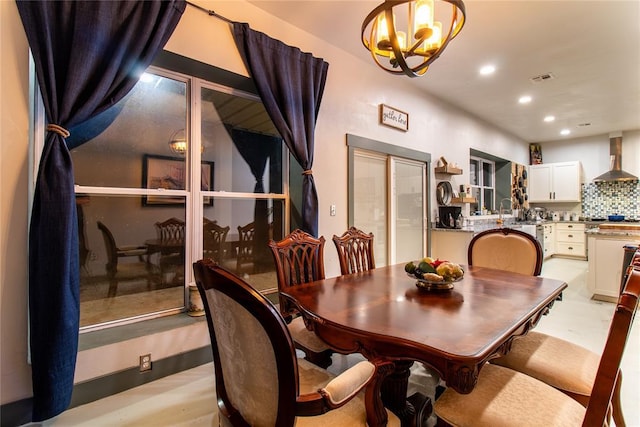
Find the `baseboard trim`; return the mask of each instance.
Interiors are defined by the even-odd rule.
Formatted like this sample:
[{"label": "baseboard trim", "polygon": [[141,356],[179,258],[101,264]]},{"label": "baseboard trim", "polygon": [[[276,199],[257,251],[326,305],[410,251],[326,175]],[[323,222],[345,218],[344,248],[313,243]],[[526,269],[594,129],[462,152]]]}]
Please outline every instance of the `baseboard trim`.
[{"label": "baseboard trim", "polygon": [[[211,346],[206,346],[152,362],[152,367],[150,371],[140,372],[138,368],[132,368],[74,385],[69,409],[95,401],[156,380],[164,377],[208,363],[213,362]],[[31,422],[32,408],[32,397],[0,406],[0,425],[4,427],[17,427]]]}]

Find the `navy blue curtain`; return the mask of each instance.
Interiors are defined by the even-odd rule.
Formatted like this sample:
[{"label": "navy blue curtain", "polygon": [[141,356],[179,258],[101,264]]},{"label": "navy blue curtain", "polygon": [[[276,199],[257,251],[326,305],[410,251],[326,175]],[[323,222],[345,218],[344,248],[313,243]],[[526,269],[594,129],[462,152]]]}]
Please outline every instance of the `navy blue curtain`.
[{"label": "navy blue curtain", "polygon": [[[263,177],[268,159],[273,158],[273,153],[280,145],[281,138],[232,128],[230,133],[235,146],[240,154],[250,167],[252,173],[256,180],[254,189],[254,193],[264,193],[264,188]],[[265,244],[269,238],[268,209],[268,203],[266,199],[256,199],[254,209],[254,245],[253,249],[254,263],[258,272],[266,270],[266,266],[273,265],[273,260],[269,249]]]},{"label": "navy blue curtain", "polygon": [[74,173],[70,154],[65,142],[71,129],[112,106],[128,93],[156,54],[166,43],[176,26],[186,5],[184,0],[162,1],[17,1],[17,6],[35,62],[37,76],[49,125],[39,168],[32,210],[29,240],[29,309],[33,396],[33,421],[41,421],[57,415],[68,407],[72,392],[78,342],[79,318],[79,288],[78,233],[74,189]]},{"label": "navy blue curtain", "polygon": [[287,146],[303,169],[302,206],[302,229],[314,236],[318,237],[318,204],[316,188],[312,173],[315,125],[325,85],[329,64],[322,59],[313,57],[310,53],[304,53],[298,48],[289,46],[262,33],[251,29],[246,23],[233,23],[233,32],[235,41],[241,56],[255,84],[266,110]]}]

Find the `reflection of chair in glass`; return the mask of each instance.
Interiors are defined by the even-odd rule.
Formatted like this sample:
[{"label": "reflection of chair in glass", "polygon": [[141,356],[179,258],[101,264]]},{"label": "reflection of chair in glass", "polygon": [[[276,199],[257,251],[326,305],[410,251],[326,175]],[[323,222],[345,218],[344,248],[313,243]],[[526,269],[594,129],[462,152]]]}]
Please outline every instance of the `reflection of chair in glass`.
[{"label": "reflection of chair in glass", "polygon": [[[383,421],[376,418],[387,418],[389,426],[399,426],[397,417],[383,408],[378,386],[381,378],[388,372],[389,364],[376,365],[364,360],[335,378],[330,373],[296,357],[292,339],[284,321],[273,304],[246,282],[209,260],[203,260],[194,264],[194,274],[205,308],[213,356],[220,425],[279,426],[283,427],[321,425],[350,426],[381,425]],[[366,386],[367,406],[362,391]]]},{"label": "reflection of chair in glass", "polygon": [[[638,266],[632,269],[617,304],[610,326],[608,337],[601,356],[596,355],[595,366],[591,362],[591,356],[583,360],[584,352],[564,355],[561,347],[557,347],[552,357],[565,361],[558,372],[563,378],[563,382],[585,376],[584,371],[592,371],[589,392],[582,404],[553,387],[552,378],[545,378],[544,382],[520,372],[490,363],[483,366],[474,389],[469,394],[461,395],[449,388],[436,400],[434,408],[438,417],[449,425],[476,425],[505,426],[523,425],[540,426],[609,426],[612,411],[616,426],[625,425],[620,409],[616,410],[617,389],[620,385],[620,364],[637,309],[640,290],[640,254]],[[566,346],[571,353],[576,350]]]},{"label": "reflection of chair in glass", "polygon": [[[278,286],[280,293],[290,287],[325,278],[323,252],[325,241],[324,236],[317,239],[304,231],[297,229],[278,242],[270,240],[268,244],[273,254],[276,269]],[[326,368],[331,364],[331,358],[332,350],[311,331],[307,330],[302,317],[295,306],[284,297],[279,294],[279,304],[280,312],[289,324],[289,328],[297,348],[305,352],[307,359],[317,365]]]},{"label": "reflection of chair in glass", "polygon": [[252,264],[251,271],[252,273],[254,261],[253,256],[253,249],[255,229],[253,221],[252,223],[237,227],[238,233],[238,243],[236,263],[236,273],[240,274],[243,264]]},{"label": "reflection of chair in glass", "polygon": [[203,225],[203,247],[204,257],[211,258],[221,264],[224,259],[226,254],[225,247],[227,235],[230,229],[230,226],[223,227],[219,226],[215,221],[209,221]]},{"label": "reflection of chair in glass", "polygon": [[341,272],[344,275],[370,270],[375,268],[375,262],[373,252],[373,239],[374,237],[372,233],[367,234],[360,230],[354,227],[350,227],[347,231],[340,236],[334,235],[332,239],[337,249]]},{"label": "reflection of chair in glass", "polygon": [[[98,221],[97,225],[102,234],[104,240],[107,258],[106,269],[109,285],[108,296],[112,297],[116,295],[119,280],[132,280],[146,278],[148,287],[151,285],[149,266],[145,258],[148,253],[147,247],[143,245],[139,246],[117,246],[112,233],[102,222]],[[119,263],[119,258],[136,257],[139,259],[135,262]]]},{"label": "reflection of chair in glass", "polygon": [[165,274],[174,271],[177,277],[183,276],[184,268],[185,222],[179,219],[173,217],[163,222],[155,222],[158,238],[158,244],[156,249],[159,251],[159,260],[160,274],[164,282]]}]

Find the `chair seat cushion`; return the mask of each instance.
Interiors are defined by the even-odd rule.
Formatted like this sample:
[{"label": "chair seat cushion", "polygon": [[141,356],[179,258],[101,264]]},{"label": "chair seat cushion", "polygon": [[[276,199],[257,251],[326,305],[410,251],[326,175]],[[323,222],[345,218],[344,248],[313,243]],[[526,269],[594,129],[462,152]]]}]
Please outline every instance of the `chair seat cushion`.
[{"label": "chair seat cushion", "polygon": [[583,396],[590,396],[600,360],[599,355],[582,347],[562,339],[536,332],[530,332],[529,334],[514,341],[511,350],[506,356],[492,360],[491,363],[507,367],[531,376],[559,389]]},{"label": "chair seat cushion", "polygon": [[482,368],[476,387],[470,394],[460,394],[448,388],[435,403],[434,408],[437,416],[453,426],[494,427],[547,427],[556,426],[560,427],[581,426],[586,410],[583,406],[563,393],[531,377],[504,367],[487,364]]},{"label": "chair seat cushion", "polygon": [[293,340],[310,350],[316,352],[321,352],[329,349],[328,345],[323,341],[312,331],[307,330],[303,320],[300,316],[292,320],[288,325],[289,330]]},{"label": "chair seat cushion", "polygon": [[[364,393],[360,392],[359,394],[342,407],[319,416],[307,417],[296,417],[296,427],[335,426],[366,426]],[[300,394],[314,392],[323,387],[335,377],[331,373],[303,359],[298,359],[298,363]],[[388,427],[400,427],[400,420],[391,412],[387,410],[388,422]]]}]

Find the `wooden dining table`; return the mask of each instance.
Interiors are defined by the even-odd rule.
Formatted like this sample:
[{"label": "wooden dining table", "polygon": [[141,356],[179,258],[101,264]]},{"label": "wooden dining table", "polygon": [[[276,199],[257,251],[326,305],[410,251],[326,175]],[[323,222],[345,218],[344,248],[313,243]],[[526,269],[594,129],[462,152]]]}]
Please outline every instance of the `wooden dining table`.
[{"label": "wooden dining table", "polygon": [[416,408],[406,397],[410,368],[414,361],[419,361],[436,370],[446,385],[461,393],[470,393],[475,386],[482,366],[491,359],[507,353],[514,339],[528,333],[550,309],[567,284],[563,281],[474,266],[464,267],[465,276],[448,291],[426,291],[416,287],[416,279],[408,276],[404,269],[404,263],[375,269],[365,272],[330,278],[288,288],[281,293],[299,308],[308,327],[335,350],[343,354],[360,353],[370,361],[385,359],[393,362],[396,368],[382,383],[382,398],[385,404],[403,420],[403,425],[415,425],[416,409],[421,410],[431,403],[418,399],[423,408]]}]

